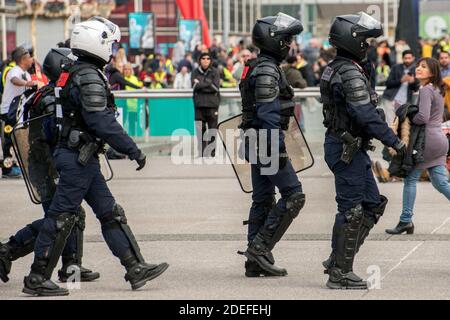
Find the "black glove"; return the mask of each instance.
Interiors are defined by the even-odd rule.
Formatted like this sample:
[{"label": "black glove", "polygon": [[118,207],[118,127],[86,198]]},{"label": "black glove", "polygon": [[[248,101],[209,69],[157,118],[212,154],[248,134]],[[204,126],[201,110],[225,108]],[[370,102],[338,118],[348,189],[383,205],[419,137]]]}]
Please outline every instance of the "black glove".
[{"label": "black glove", "polygon": [[136,170],[136,171],[140,171],[141,169],[145,167],[146,163],[146,155],[140,151],[140,153],[139,157],[134,160],[139,164],[137,165],[139,165],[137,169]]},{"label": "black glove", "polygon": [[398,140],[398,141],[393,148],[397,153],[398,157],[403,158],[405,157],[407,150],[406,145],[402,140]]},{"label": "black glove", "polygon": [[376,110],[380,117],[383,121],[384,122],[386,122],[386,116],[385,111],[381,108],[376,108]]}]

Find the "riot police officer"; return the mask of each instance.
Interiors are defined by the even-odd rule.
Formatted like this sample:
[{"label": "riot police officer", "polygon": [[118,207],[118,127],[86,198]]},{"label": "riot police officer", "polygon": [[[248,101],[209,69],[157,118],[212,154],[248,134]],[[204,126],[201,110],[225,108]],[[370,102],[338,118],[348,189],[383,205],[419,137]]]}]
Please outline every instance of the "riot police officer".
[{"label": "riot police officer", "polygon": [[366,151],[374,149],[370,141],[374,137],[387,146],[394,148],[400,155],[405,153],[405,144],[399,140],[383,120],[376,108],[376,96],[369,82],[369,77],[361,66],[364,65],[368,46],[367,39],[379,37],[383,34],[381,23],[365,13],[354,15],[346,15],[335,17],[331,27],[329,37],[330,42],[337,50],[337,57],[326,67],[321,78],[320,87],[323,106],[324,124],[327,129],[324,147],[326,163],[335,176],[336,198],[338,209],[332,234],[332,252],[328,260],[324,261],[325,272],[330,276],[326,286],[332,289],[366,289],[368,284],[353,272],[354,258],[370,231],[384,213],[387,202],[387,198],[380,194],[371,170],[371,161]]},{"label": "riot police officer", "polygon": [[79,58],[73,64],[66,66],[57,83],[55,89],[58,136],[57,146],[54,155],[55,166],[59,174],[59,180],[49,209],[48,216],[44,221],[35,243],[35,256],[29,276],[25,277],[23,293],[45,296],[66,295],[70,292],[51,281],[51,275],[68,237],[79,218],[78,209],[83,199],[89,204],[100,221],[103,236],[112,252],[126,269],[125,280],[129,281],[133,290],[140,288],[148,282],[162,274],[169,266],[165,263],[157,265],[147,264],[141,254],[139,247],[127,222],[124,210],[115,200],[110,191],[100,170],[98,155],[103,149],[104,141],[120,152],[128,155],[131,160],[137,161],[139,171],[145,166],[146,158],[133,141],[124,131],[115,118],[113,97],[108,86],[106,78],[101,70],[111,60],[113,43],[120,40],[120,32],[118,26],[101,17],[95,17],[74,26],[71,38],[72,53]]},{"label": "riot police officer", "polygon": [[[257,20],[252,32],[252,38],[254,45],[260,49],[260,55],[255,59],[247,62],[240,84],[240,90],[242,99],[243,119],[241,127],[246,133],[252,131],[259,136],[261,132],[266,132],[265,138],[259,139],[255,149],[258,154],[256,161],[251,161],[252,148],[248,142],[246,148],[246,158],[251,164],[251,171],[253,191],[252,198],[253,202],[249,214],[249,220],[243,223],[248,225],[248,249],[243,253],[247,258],[245,268],[247,277],[271,276],[283,276],[288,275],[286,269],[276,266],[272,253],[272,249],[281,238],[304,205],[305,201],[305,196],[302,191],[302,186],[287,155],[283,130],[287,130],[295,105],[293,101],[293,90],[287,82],[284,74],[279,65],[287,56],[294,37],[304,29],[299,21],[283,13],[279,13],[275,16],[270,16]],[[265,149],[270,151],[270,162],[262,161],[259,150]],[[277,204],[275,198],[275,186],[280,190],[281,197]],[[274,172],[265,171],[268,165],[279,165]]]},{"label": "riot police officer", "polygon": [[[51,155],[45,150],[50,150],[51,146],[50,139],[41,139],[40,136],[33,137],[30,131],[29,138],[34,141],[23,141],[27,144],[31,146],[32,150],[38,152],[30,152],[29,163],[29,167],[21,170],[28,170],[28,175],[32,181],[32,185],[36,187],[45,216],[47,218],[49,208],[54,192],[55,185],[53,179],[49,179],[49,174],[51,161],[48,159],[42,159],[42,155],[47,152],[47,156]],[[71,49],[51,49],[44,59],[44,66],[43,71],[50,81],[48,88],[44,88],[38,91],[32,101],[29,112],[30,118],[41,116],[53,112],[55,107],[53,90],[52,89],[58,78],[61,72],[61,64],[65,61],[70,61]],[[12,262],[33,252],[34,247],[37,235],[41,229],[44,219],[39,219],[25,226],[14,235],[10,237],[8,242],[0,245],[0,279],[5,282],[9,280],[8,275],[11,269]],[[79,212],[80,210],[78,223],[74,227],[62,254],[62,269],[58,271],[59,280],[65,283],[71,274],[68,270],[74,270],[75,266],[79,268],[80,281],[84,282],[96,280],[100,277],[99,273],[90,270],[81,266],[82,262],[83,248],[83,233],[85,226],[85,214],[84,210],[80,205]],[[34,126],[30,124],[30,130]],[[42,125],[39,121],[38,125]]]}]

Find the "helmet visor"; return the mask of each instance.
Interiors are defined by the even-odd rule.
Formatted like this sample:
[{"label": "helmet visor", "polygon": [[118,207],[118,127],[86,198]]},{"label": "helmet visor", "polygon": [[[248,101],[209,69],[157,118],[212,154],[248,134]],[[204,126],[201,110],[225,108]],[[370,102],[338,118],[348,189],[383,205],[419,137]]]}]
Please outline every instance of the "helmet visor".
[{"label": "helmet visor", "polygon": [[293,17],[280,12],[276,16],[277,18],[273,25],[277,27],[277,31],[275,31],[275,34],[282,34],[295,35],[300,33],[303,31],[303,27],[301,23],[298,19],[293,18]]},{"label": "helmet visor", "polygon": [[289,27],[289,26],[297,21],[298,20],[286,14],[280,12],[277,14],[277,18],[275,22],[274,21],[274,25],[281,29],[285,29]]},{"label": "helmet visor", "polygon": [[121,36],[120,31],[117,25],[106,19],[102,17],[98,16],[95,16],[91,18],[87,21],[98,21],[104,24],[110,32],[111,33],[110,40],[115,41],[120,41]]},{"label": "helmet visor", "polygon": [[[356,24],[356,26],[360,26],[358,34],[362,35],[375,38],[381,36],[383,33],[383,28],[381,22],[377,20],[371,16],[363,12],[359,12],[360,17],[359,20]],[[363,29],[365,30],[361,30],[361,28]]]}]

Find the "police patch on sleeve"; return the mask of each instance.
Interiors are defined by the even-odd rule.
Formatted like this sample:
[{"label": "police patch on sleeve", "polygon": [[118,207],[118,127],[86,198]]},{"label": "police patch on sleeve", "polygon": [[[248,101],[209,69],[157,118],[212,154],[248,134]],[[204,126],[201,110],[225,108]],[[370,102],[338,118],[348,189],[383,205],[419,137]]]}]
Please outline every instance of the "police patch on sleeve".
[{"label": "police patch on sleeve", "polygon": [[333,69],[328,66],[327,66],[324,71],[322,75],[321,80],[323,80],[328,82],[330,81],[333,74]]}]

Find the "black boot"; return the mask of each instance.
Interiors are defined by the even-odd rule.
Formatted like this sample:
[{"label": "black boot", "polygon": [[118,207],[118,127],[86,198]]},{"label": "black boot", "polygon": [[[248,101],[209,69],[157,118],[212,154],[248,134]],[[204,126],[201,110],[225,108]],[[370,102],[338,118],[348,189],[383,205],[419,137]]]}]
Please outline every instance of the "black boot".
[{"label": "black boot", "polygon": [[79,273],[79,281],[82,282],[91,282],[100,278],[100,274],[84,267],[76,264],[71,264],[73,265],[68,265],[63,267],[62,269],[58,271],[58,275],[59,281],[63,283],[67,282],[72,275],[76,272]]},{"label": "black boot", "polygon": [[250,262],[256,263],[261,269],[274,276],[287,276],[287,270],[279,267],[274,264],[273,256],[267,245],[259,233],[249,245],[248,248],[244,253],[244,254]]},{"label": "black boot", "polygon": [[69,294],[68,290],[60,287],[50,280],[45,278],[45,272],[47,265],[47,260],[40,259],[36,259],[32,265],[30,274],[24,278],[24,284],[23,293],[29,294],[35,296],[65,296]]},{"label": "black boot", "polygon": [[343,224],[334,223],[333,232],[335,238],[336,236],[336,245],[334,250],[329,259],[323,262],[323,266],[326,268],[326,272],[329,276],[326,286],[331,289],[368,289],[367,282],[353,273],[353,264],[355,256],[364,239],[360,238],[363,232],[367,235],[370,228],[366,228],[364,224],[369,222],[363,214],[363,210],[361,205],[357,205],[344,213],[347,221]]},{"label": "black boot", "polygon": [[324,273],[325,274],[329,274],[329,270],[335,266],[335,254],[336,253],[332,252],[327,260],[326,260],[322,262],[322,266],[325,268]]},{"label": "black boot", "polygon": [[323,261],[322,264],[325,269],[323,274],[328,274],[329,278],[326,284],[328,288],[333,289],[367,289],[367,282],[362,279],[355,274],[351,271],[345,274],[344,274],[342,270],[336,266],[336,256],[334,252],[332,252],[327,260]]},{"label": "black boot", "polygon": [[4,244],[0,244],[0,279],[5,283],[9,281],[8,273],[9,274],[10,273],[12,264],[12,248],[8,243]]},{"label": "black boot", "polygon": [[326,284],[327,287],[331,289],[346,289],[361,290],[368,289],[367,282],[355,274],[351,271],[345,273],[341,268],[336,267],[332,267],[332,268],[328,270],[329,278]]},{"label": "black boot", "polygon": [[[74,275],[74,273],[78,273],[78,274],[75,280],[82,282],[90,282],[95,280],[99,278],[100,274],[89,269],[85,268],[80,264],[75,255],[73,256],[66,256],[62,257],[62,268],[58,271],[58,275],[59,281],[64,283],[68,281],[70,277]],[[79,274],[79,279],[78,277]]]},{"label": "black boot", "polygon": [[[263,269],[255,262],[248,260],[245,263],[245,276],[248,277],[261,277],[261,276],[265,277],[269,277],[278,276],[276,275],[268,272]],[[269,257],[268,255],[269,260],[272,264],[273,265],[275,261],[274,260],[272,253],[269,253]],[[285,271],[285,273],[279,276],[287,275],[287,271]]]},{"label": "black boot", "polygon": [[411,222],[404,222],[400,221],[395,228],[391,229],[386,229],[385,231],[386,233],[396,235],[401,234],[404,232],[406,232],[408,234],[413,234],[414,232],[414,224]]},{"label": "black boot", "polygon": [[150,264],[143,262],[139,262],[135,255],[129,251],[124,258],[121,259],[121,263],[126,267],[127,272],[125,276],[125,280],[131,284],[132,290],[136,290],[144,286],[147,282],[156,278],[166,271],[169,266],[167,263],[162,263],[158,265],[154,264]]}]

